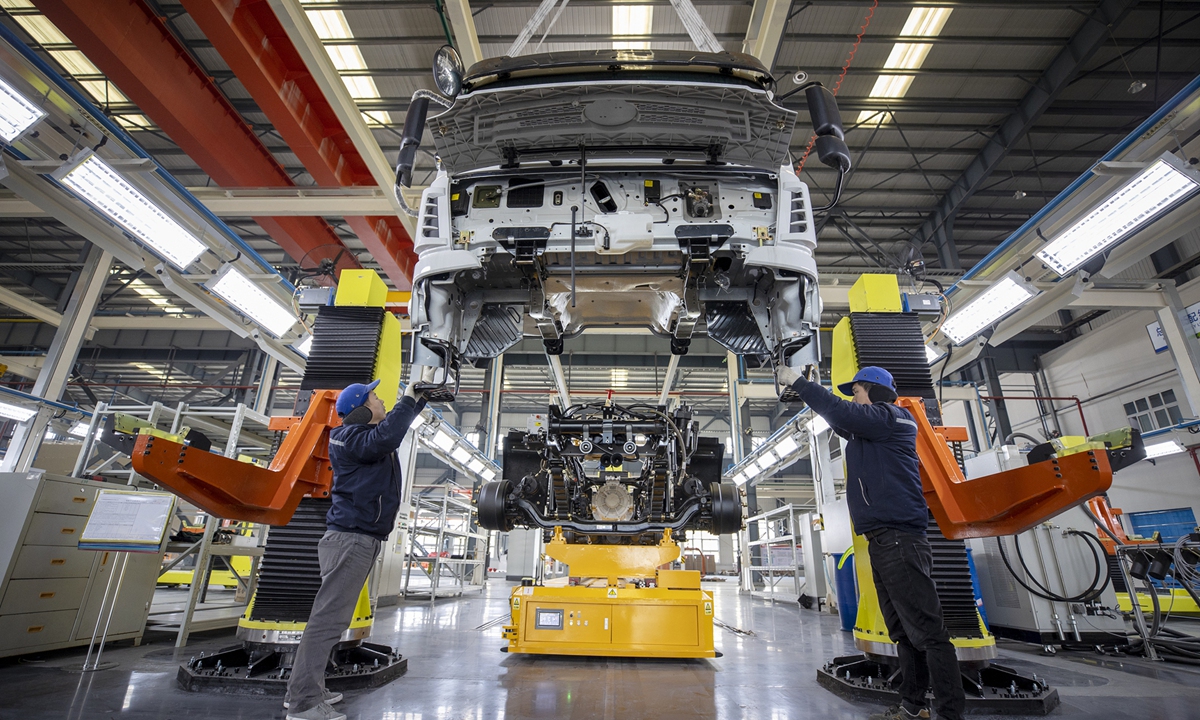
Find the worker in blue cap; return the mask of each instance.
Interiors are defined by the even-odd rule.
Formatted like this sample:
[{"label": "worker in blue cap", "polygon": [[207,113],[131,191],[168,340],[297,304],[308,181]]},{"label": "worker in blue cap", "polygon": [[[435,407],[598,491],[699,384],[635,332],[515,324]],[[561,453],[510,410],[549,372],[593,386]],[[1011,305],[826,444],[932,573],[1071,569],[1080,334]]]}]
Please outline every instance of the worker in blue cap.
[{"label": "worker in blue cap", "polygon": [[881,610],[891,639],[897,643],[901,678],[899,690],[901,704],[871,718],[875,720],[908,720],[931,717],[925,695],[931,684],[938,719],[959,720],[964,715],[965,697],[955,649],[948,634],[932,574],[932,552],[926,536],[929,514],[923,492],[916,449],[917,423],[909,411],[894,404],[898,396],[892,375],[882,367],[862,367],[850,382],[838,386],[843,395],[852,396],[853,402],[840,399],[817,383],[815,367],[806,371],[807,379],[789,367],[779,366],[778,377],[845,439],[846,495],[854,532],[866,536],[873,578]]},{"label": "worker in blue cap", "polygon": [[330,707],[343,697],[324,688],[325,669],[332,650],[349,626],[362,588],[382,545],[394,527],[401,499],[401,469],[397,451],[414,420],[424,407],[427,400],[414,391],[411,383],[390,413],[375,392],[378,382],[349,384],[339,395],[335,406],[343,424],[330,432],[329,459],[333,470],[332,503],[327,515],[327,530],[317,547],[322,580],[296,654],[284,703],[288,720],[344,720],[346,716]]}]

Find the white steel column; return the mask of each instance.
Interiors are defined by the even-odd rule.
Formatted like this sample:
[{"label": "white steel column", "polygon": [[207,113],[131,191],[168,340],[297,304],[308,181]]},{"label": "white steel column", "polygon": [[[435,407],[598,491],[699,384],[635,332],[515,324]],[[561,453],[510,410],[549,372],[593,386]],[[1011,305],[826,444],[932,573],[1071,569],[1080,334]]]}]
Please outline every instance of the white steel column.
[{"label": "white steel column", "polygon": [[669,400],[669,393],[674,384],[676,376],[678,372],[679,361],[681,356],[672,354],[667,367],[661,392],[659,397],[658,404],[664,406],[668,406]]},{"label": "white steel column", "polygon": [[[63,321],[56,332],[31,393],[47,400],[58,401],[64,392],[69,376],[88,333],[90,319],[94,313],[109,275],[113,255],[93,244],[90,248],[63,315]],[[0,464],[0,472],[24,472],[30,468],[54,411],[51,407],[42,406],[34,418],[17,426],[5,456]]]},{"label": "white steel column", "polygon": [[1200,343],[1197,339],[1188,319],[1185,307],[1174,285],[1169,282],[1163,283],[1162,294],[1168,305],[1157,310],[1157,315],[1168,344],[1169,351],[1177,367],[1182,383],[1184,392],[1193,415],[1200,413]]},{"label": "white steel column", "polygon": [[484,59],[479,41],[474,20],[468,0],[447,0],[444,5],[456,43],[456,48],[459,52],[467,69]]},{"label": "white steel column", "polygon": [[485,447],[480,448],[489,459],[496,460],[498,454],[500,426],[500,421],[502,413],[501,396],[504,368],[504,357],[502,353],[493,359],[489,371],[487,397],[481,420],[485,425],[486,429]]},{"label": "white steel column", "polygon": [[270,400],[272,396],[278,370],[279,360],[272,355],[267,355],[267,357],[257,391],[253,408],[255,412],[270,416]]}]

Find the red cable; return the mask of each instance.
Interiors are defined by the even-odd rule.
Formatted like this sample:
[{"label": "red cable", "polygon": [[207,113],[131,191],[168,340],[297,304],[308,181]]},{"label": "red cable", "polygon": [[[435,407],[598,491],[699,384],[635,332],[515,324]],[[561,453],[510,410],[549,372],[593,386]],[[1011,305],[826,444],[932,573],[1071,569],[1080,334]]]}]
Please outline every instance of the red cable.
[{"label": "red cable", "polygon": [[[865,16],[859,32],[831,93],[836,97],[843,81],[852,63],[858,48],[865,33],[868,28],[878,4],[878,0],[873,0],[872,5]],[[797,165],[796,174],[800,175],[817,137],[814,133],[810,138],[803,155]]]}]

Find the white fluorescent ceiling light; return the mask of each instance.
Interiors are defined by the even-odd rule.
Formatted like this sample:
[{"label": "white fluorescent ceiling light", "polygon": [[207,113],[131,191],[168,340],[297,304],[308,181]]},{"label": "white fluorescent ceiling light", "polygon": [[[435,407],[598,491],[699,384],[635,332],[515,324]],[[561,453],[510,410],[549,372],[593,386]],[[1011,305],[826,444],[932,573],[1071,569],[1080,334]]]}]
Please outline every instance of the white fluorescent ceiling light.
[{"label": "white fluorescent ceiling light", "polygon": [[[653,5],[615,5],[612,9],[612,33],[614,37],[643,36],[651,36],[653,21]],[[613,40],[613,49],[648,49],[650,45],[648,41],[635,41]]]},{"label": "white fluorescent ceiling light", "polygon": [[28,421],[37,414],[37,410],[5,403],[0,403],[0,417],[6,418],[20,422]]},{"label": "white fluorescent ceiling light", "polygon": [[775,446],[775,450],[781,457],[786,457],[800,449],[800,444],[790,435],[784,435]]},{"label": "white fluorescent ceiling light", "polygon": [[456,442],[454,438],[443,430],[439,429],[432,438],[432,444],[444,451],[448,451],[455,446]]},{"label": "white fluorescent ceiling light", "polygon": [[953,313],[942,327],[942,332],[957,345],[962,344],[1025,303],[1037,295],[1038,291],[1025,283],[1014,273],[1010,272],[963,308]]},{"label": "white fluorescent ceiling light", "polygon": [[471,472],[478,474],[482,472],[485,468],[485,464],[477,458],[470,460],[468,468]]},{"label": "white fluorescent ceiling light", "polygon": [[818,415],[814,415],[813,419],[810,422],[810,431],[813,435],[817,435],[831,428],[830,426],[824,418]]},{"label": "white fluorescent ceiling light", "polygon": [[1065,276],[1094,256],[1110,248],[1151,222],[1180,202],[1200,191],[1200,181],[1173,166],[1164,157],[1156,161],[1111,195],[1080,220],[1058,235],[1035,255],[1061,276]]},{"label": "white fluorescent ceiling light", "polygon": [[460,446],[455,448],[451,453],[451,457],[455,460],[465,465],[467,463],[471,460],[471,453],[466,449]]},{"label": "white fluorescent ceiling light", "polygon": [[106,163],[95,155],[91,155],[60,178],[60,182],[111,220],[136,237],[182,271],[196,260],[206,249],[203,243],[160,209],[157,205],[118,174]]},{"label": "white fluorescent ceiling light", "polygon": [[1180,453],[1185,452],[1185,448],[1180,445],[1177,441],[1172,440],[1165,442],[1146,446],[1146,459],[1153,459]]},{"label": "white fluorescent ceiling light", "polygon": [[272,335],[278,338],[286,334],[298,321],[295,315],[232,265],[227,265],[224,271],[206,285],[209,290],[236,308]]},{"label": "white fluorescent ceiling light", "polygon": [[307,358],[311,351],[313,341],[313,337],[310,333],[304,339],[292,346],[297,352]]},{"label": "white fluorescent ceiling light", "polygon": [[69,434],[78,437],[86,437],[89,426],[88,423],[81,422],[77,422],[70,427]]},{"label": "white fluorescent ceiling light", "polygon": [[10,143],[35,124],[47,114],[31,103],[4,80],[0,78],[0,136],[6,142]]},{"label": "white fluorescent ceiling light", "polygon": [[[904,37],[934,37],[940,34],[951,14],[953,8],[917,7],[912,9],[901,32]],[[888,70],[917,70],[922,66],[932,48],[932,43],[895,43],[882,68]],[[914,80],[916,75],[898,74],[885,74],[879,76],[869,94],[870,98],[900,98],[905,96]],[[865,110],[858,115],[857,123],[877,122],[881,111]]]},{"label": "white fluorescent ceiling light", "polygon": [[485,468],[480,474],[484,479],[489,481],[495,478],[496,474],[492,468]]}]

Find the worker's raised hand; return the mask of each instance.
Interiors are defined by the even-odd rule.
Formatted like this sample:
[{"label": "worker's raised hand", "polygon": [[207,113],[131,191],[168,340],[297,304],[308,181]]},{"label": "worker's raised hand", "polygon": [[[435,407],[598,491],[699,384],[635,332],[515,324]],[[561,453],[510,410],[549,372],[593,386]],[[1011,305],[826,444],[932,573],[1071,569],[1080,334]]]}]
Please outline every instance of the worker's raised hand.
[{"label": "worker's raised hand", "polygon": [[801,378],[801,375],[789,366],[780,364],[776,369],[776,376],[781,385],[787,387],[791,387],[795,382]]},{"label": "worker's raised hand", "polygon": [[818,365],[814,364],[810,364],[805,367],[803,375],[808,382],[819,383],[820,381],[820,374]]}]

